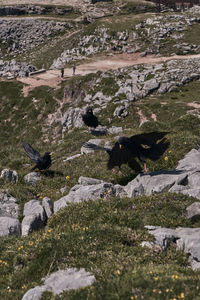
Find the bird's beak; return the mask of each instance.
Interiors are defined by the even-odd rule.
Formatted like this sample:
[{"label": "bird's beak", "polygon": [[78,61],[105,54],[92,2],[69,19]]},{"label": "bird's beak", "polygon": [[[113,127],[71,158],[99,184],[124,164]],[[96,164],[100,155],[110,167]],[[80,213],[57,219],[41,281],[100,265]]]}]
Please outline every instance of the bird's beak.
[{"label": "bird's beak", "polygon": [[122,149],[123,148],[122,144],[119,144],[119,148]]}]

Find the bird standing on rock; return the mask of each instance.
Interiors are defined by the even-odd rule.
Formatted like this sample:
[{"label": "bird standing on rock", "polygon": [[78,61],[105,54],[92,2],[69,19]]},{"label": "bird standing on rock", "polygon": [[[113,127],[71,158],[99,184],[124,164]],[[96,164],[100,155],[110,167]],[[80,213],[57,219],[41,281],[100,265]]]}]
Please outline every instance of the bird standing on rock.
[{"label": "bird standing on rock", "polygon": [[51,157],[51,152],[45,152],[44,156],[42,158],[40,154],[37,150],[36,150],[29,144],[25,142],[24,141],[23,146],[28,157],[36,164],[32,169],[33,170],[38,169],[39,171],[48,169],[51,165],[52,162]]},{"label": "bird standing on rock", "polygon": [[129,137],[120,137],[113,147],[111,149],[104,147],[98,146],[94,144],[90,143],[86,143],[83,145],[87,148],[95,150],[102,150],[108,152],[109,158],[107,163],[107,167],[110,171],[112,169],[114,173],[116,172],[114,167],[117,166],[119,167],[119,174],[122,174],[120,169],[122,164],[127,164],[133,169],[137,171],[142,171],[140,164],[133,158],[138,158],[141,163],[143,163],[145,173],[149,171],[146,166],[146,158],[155,161],[159,159],[170,145],[171,144],[165,140],[164,136],[169,132],[155,132],[140,134]]},{"label": "bird standing on rock", "polygon": [[89,127],[91,131],[91,128],[95,128],[99,125],[101,125],[101,124],[98,120],[98,119],[93,113],[93,112],[92,108],[88,107],[85,114],[83,116],[82,114],[82,119],[85,125]]}]

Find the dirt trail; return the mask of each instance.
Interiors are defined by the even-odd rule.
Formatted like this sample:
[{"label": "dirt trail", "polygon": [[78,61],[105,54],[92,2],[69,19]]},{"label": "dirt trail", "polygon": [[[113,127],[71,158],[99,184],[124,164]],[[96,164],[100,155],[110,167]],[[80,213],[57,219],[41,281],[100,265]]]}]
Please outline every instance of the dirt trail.
[{"label": "dirt trail", "polygon": [[[166,57],[158,57],[151,55],[146,56],[142,58],[140,53],[134,53],[132,54],[115,54],[98,58],[97,59],[77,66],[76,71],[76,75],[85,75],[91,73],[95,73],[98,71],[105,71],[112,70],[129,66],[140,64],[151,64],[163,62],[176,59],[181,60],[192,58],[200,58],[200,54],[183,56],[178,55]],[[31,90],[32,90],[36,87],[43,85],[49,86],[53,88],[58,87],[62,80],[65,80],[71,78],[73,74],[71,66],[70,68],[65,68],[64,73],[64,79],[60,78],[60,70],[48,70],[44,73],[39,74],[28,77],[19,78],[17,79],[25,84],[23,91],[25,98]]]}]

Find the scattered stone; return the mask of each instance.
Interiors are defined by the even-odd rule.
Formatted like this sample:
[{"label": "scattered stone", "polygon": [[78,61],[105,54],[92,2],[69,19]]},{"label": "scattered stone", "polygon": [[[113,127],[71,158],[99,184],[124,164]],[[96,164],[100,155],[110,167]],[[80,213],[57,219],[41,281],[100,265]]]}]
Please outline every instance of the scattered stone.
[{"label": "scattered stone", "polygon": [[1,215],[0,220],[0,236],[20,235],[21,231],[21,225],[18,219],[9,217],[2,217]]},{"label": "scattered stone", "polygon": [[24,180],[29,184],[33,186],[35,186],[38,182],[39,181],[41,180],[40,176],[35,172],[32,172],[30,173],[26,175],[25,174]]},{"label": "scattered stone", "polygon": [[123,132],[123,128],[121,127],[112,126],[112,127],[108,129],[108,132],[111,134],[115,134],[113,135],[119,134]]},{"label": "scattered stone", "polygon": [[0,177],[7,181],[14,182],[12,183],[17,183],[18,179],[18,175],[16,171],[14,170],[7,169],[3,169],[1,172],[1,176]]},{"label": "scattered stone", "polygon": [[68,268],[68,269],[55,272],[43,279],[44,281],[44,285],[40,286],[36,286],[36,287],[27,291],[25,295],[23,296],[22,300],[37,300],[41,297],[43,292],[45,291],[49,291],[53,293],[54,295],[58,295],[67,290],[82,288],[93,284],[95,280],[95,277],[88,272],[87,272],[82,268],[79,270],[75,268]]},{"label": "scattered stone", "polygon": [[196,219],[198,218],[199,220],[200,216],[200,202],[195,202],[192,204],[188,207],[187,206],[186,212],[187,210],[187,218],[192,219]]},{"label": "scattered stone", "polygon": [[128,113],[125,106],[120,106],[116,108],[113,114],[114,117],[123,118],[125,118],[128,114]]},{"label": "scattered stone", "polygon": [[11,195],[7,192],[9,191],[2,190],[4,191],[0,191],[0,217],[7,217],[14,218],[18,219],[19,212],[19,208],[17,203],[17,199],[16,199]]},{"label": "scattered stone", "polygon": [[60,190],[60,191],[62,195],[66,192],[67,188],[66,185],[64,188],[63,186]]},{"label": "scattered stone", "polygon": [[[104,146],[105,142],[107,142],[103,139],[91,139],[86,143],[90,143],[100,146]],[[88,148],[83,145],[81,148],[81,154],[88,154],[93,153],[96,151],[92,149],[90,149]]]},{"label": "scattered stone", "polygon": [[159,226],[144,226],[149,230],[150,234],[151,234],[155,236],[155,244],[157,244],[161,246],[163,250],[166,250],[166,247],[172,242],[176,243],[177,249],[179,250],[183,249],[185,253],[191,255],[192,267],[192,268],[197,269],[200,265],[200,228],[181,228],[173,229],[163,228]]},{"label": "scattered stone", "polygon": [[83,154],[80,153],[75,155],[74,155],[63,160],[63,162],[65,162],[71,160],[72,160],[81,156]]}]

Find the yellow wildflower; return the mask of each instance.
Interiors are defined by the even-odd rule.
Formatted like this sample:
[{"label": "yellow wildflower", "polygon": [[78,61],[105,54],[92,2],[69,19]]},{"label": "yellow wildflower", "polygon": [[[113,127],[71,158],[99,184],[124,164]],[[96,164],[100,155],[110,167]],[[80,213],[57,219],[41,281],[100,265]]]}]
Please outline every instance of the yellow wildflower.
[{"label": "yellow wildflower", "polygon": [[178,275],[172,275],[171,278],[174,279],[178,279]]},{"label": "yellow wildflower", "polygon": [[68,180],[71,178],[68,176],[66,176],[65,179]]},{"label": "yellow wildflower", "polygon": [[29,241],[29,246],[33,246],[34,244],[34,242],[33,241]]},{"label": "yellow wildflower", "polygon": [[154,277],[154,280],[157,281],[158,279],[158,277]]},{"label": "yellow wildflower", "polygon": [[169,289],[166,289],[165,292],[168,293],[169,291]]},{"label": "yellow wildflower", "polygon": [[118,275],[122,274],[121,273],[120,270],[117,270],[116,273]]},{"label": "yellow wildflower", "polygon": [[51,228],[47,231],[50,233],[54,230]]},{"label": "yellow wildflower", "polygon": [[22,287],[22,289],[26,289],[27,286],[24,284]]},{"label": "yellow wildflower", "polygon": [[173,151],[169,150],[168,153],[171,153]]},{"label": "yellow wildflower", "polygon": [[166,161],[168,161],[168,157],[166,155],[164,159]]},{"label": "yellow wildflower", "polygon": [[182,292],[179,296],[179,298],[184,299],[185,297],[184,293]]},{"label": "yellow wildflower", "polygon": [[22,244],[19,248],[18,246],[18,250],[19,250],[23,249],[23,245]]}]

